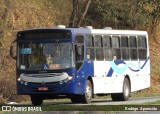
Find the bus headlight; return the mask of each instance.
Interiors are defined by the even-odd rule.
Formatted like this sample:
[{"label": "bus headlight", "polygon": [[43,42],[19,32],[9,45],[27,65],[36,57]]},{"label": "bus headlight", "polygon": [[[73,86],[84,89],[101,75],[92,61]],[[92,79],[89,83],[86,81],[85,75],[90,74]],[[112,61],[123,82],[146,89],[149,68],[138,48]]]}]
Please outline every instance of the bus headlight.
[{"label": "bus headlight", "polygon": [[28,82],[23,81],[21,78],[19,78],[16,80],[22,84],[27,85],[28,85]]},{"label": "bus headlight", "polygon": [[72,80],[73,78],[73,76],[69,76],[68,79],[68,80]]},{"label": "bus headlight", "polygon": [[21,80],[21,78],[18,78],[17,81],[20,82]]},{"label": "bus headlight", "polygon": [[24,84],[24,81],[20,78],[19,78],[16,80],[22,84]]},{"label": "bus headlight", "polygon": [[68,77],[63,81],[66,83],[74,78],[72,77],[74,76],[70,76]]}]

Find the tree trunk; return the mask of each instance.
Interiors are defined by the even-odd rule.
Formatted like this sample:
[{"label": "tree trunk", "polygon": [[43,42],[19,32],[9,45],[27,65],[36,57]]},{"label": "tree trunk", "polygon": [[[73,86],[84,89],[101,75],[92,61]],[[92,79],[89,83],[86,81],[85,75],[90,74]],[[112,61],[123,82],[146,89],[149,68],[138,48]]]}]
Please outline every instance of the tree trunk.
[{"label": "tree trunk", "polygon": [[85,16],[88,10],[89,6],[91,2],[91,0],[87,0],[84,8],[82,11],[83,11],[78,21],[77,26],[80,27],[81,23]]},{"label": "tree trunk", "polygon": [[75,26],[75,21],[77,14],[78,4],[78,0],[73,0],[72,7],[72,11],[70,19],[69,26]]}]

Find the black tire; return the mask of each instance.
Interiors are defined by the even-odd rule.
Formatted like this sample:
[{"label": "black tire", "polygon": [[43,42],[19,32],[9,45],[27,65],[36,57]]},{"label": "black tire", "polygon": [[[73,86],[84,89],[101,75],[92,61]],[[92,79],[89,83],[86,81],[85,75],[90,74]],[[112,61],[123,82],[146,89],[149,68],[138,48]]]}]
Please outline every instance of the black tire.
[{"label": "black tire", "polygon": [[111,94],[111,97],[113,101],[127,101],[129,98],[131,90],[130,83],[128,79],[126,78],[125,77],[123,84],[123,93],[117,93]]},{"label": "black tire", "polygon": [[40,96],[36,95],[32,95],[30,96],[31,98],[32,105],[38,105],[36,106],[41,105],[42,105],[43,101],[43,98]]},{"label": "black tire", "polygon": [[88,104],[91,103],[93,93],[92,95],[93,91],[92,88],[92,84],[91,83],[88,79],[86,85],[85,89],[85,93],[86,94],[82,95],[82,103]]}]

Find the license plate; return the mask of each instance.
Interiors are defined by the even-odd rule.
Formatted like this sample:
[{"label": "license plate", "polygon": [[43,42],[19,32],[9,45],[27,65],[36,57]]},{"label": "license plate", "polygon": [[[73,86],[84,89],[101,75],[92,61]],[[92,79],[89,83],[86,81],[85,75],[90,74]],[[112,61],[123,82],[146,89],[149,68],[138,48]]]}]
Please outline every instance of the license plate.
[{"label": "license plate", "polygon": [[48,89],[48,87],[39,87],[38,90],[41,91],[47,91]]}]

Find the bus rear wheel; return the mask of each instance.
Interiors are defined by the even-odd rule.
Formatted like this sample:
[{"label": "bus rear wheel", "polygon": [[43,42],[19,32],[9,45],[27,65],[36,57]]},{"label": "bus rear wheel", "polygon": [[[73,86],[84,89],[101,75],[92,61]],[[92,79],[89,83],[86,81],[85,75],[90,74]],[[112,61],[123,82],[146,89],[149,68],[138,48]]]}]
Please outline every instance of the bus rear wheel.
[{"label": "bus rear wheel", "polygon": [[130,95],[131,89],[129,80],[126,78],[125,77],[123,84],[123,92],[121,93],[117,93],[111,94],[111,97],[113,101],[124,101],[128,100]]},{"label": "bus rear wheel", "polygon": [[42,97],[38,95],[32,95],[30,96],[32,104],[35,105],[42,105],[43,101]]}]

